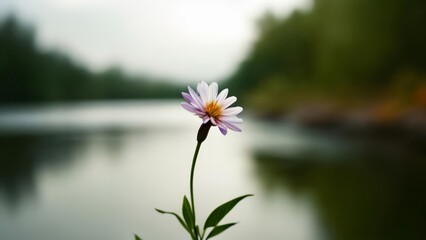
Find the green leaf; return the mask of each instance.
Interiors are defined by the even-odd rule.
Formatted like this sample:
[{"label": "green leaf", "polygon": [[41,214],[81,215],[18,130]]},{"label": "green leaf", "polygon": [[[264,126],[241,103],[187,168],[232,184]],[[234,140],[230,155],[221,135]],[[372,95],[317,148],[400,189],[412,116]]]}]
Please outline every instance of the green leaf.
[{"label": "green leaf", "polygon": [[136,240],[142,240],[142,238],[141,238],[136,234],[134,235],[135,239]]},{"label": "green leaf", "polygon": [[181,217],[177,214],[173,212],[169,212],[158,209],[154,209],[158,212],[164,214],[170,214],[176,217],[181,224],[188,232],[189,233],[192,235],[191,231],[190,230],[185,223]]},{"label": "green leaf", "polygon": [[182,211],[184,219],[188,228],[193,229],[194,223],[193,215],[191,207],[188,200],[186,196],[184,196],[183,200]]},{"label": "green leaf", "polygon": [[197,224],[195,230],[196,228],[196,234],[200,235],[201,233],[199,229],[199,227]]},{"label": "green leaf", "polygon": [[206,239],[206,240],[215,236],[221,233],[237,223],[230,223],[228,224],[220,225],[213,228],[213,229],[210,233]]},{"label": "green leaf", "polygon": [[234,199],[223,204],[215,209],[208,217],[206,221],[204,226],[204,230],[208,228],[209,227],[213,227],[217,226],[222,219],[232,210],[235,205],[243,199],[250,196],[254,196],[251,194],[247,194]]}]

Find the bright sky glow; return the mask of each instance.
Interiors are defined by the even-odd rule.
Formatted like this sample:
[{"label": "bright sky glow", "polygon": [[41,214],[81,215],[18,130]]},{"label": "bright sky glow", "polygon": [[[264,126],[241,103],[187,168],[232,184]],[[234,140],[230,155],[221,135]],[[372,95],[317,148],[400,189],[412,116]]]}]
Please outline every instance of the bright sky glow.
[{"label": "bright sky glow", "polygon": [[218,80],[231,74],[245,55],[255,37],[255,20],[268,9],[281,16],[289,13],[296,8],[307,8],[311,0],[146,0],[1,0],[0,5],[0,14],[3,15],[12,11],[28,22],[32,23],[37,28],[37,38],[41,46],[50,49],[60,49],[75,59],[89,65],[92,69],[101,70],[112,65],[118,65],[133,73],[144,73],[187,81]]}]

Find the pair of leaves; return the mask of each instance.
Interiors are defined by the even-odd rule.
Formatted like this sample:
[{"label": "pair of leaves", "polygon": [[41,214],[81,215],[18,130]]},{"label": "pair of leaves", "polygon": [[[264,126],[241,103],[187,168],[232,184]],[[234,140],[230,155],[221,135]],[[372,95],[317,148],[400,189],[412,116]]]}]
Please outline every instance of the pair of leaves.
[{"label": "pair of leaves", "polygon": [[175,216],[180,223],[190,235],[194,238],[194,233],[193,231],[195,223],[194,215],[192,209],[186,196],[184,196],[182,207],[182,211],[183,219],[177,214],[173,212],[164,211],[159,209],[154,209],[158,212],[164,214],[169,214]]},{"label": "pair of leaves", "polygon": [[207,237],[206,240],[215,236],[221,233],[232,226],[236,224],[237,223],[232,223],[220,225],[218,225],[223,218],[243,199],[254,195],[250,194],[247,194],[236,198],[225,203],[221,205],[214,210],[212,212],[208,217],[205,223],[204,228],[204,232],[208,227],[213,227],[213,229]]},{"label": "pair of leaves", "polygon": [[[220,225],[218,225],[223,218],[242,200],[248,197],[253,196],[252,194],[248,194],[236,198],[225,203],[214,209],[207,219],[204,226],[204,233],[206,229],[211,227],[213,228],[207,237],[206,240],[213,237],[218,235],[229,228],[237,223],[231,223]],[[180,223],[195,240],[194,234],[195,230],[199,233],[198,226],[195,226],[195,217],[188,199],[184,196],[183,200],[182,209],[183,218],[177,214],[173,212],[164,211],[159,209],[156,209],[157,212],[164,214],[170,214],[176,217]],[[135,236],[135,240],[142,240],[136,234]]]}]

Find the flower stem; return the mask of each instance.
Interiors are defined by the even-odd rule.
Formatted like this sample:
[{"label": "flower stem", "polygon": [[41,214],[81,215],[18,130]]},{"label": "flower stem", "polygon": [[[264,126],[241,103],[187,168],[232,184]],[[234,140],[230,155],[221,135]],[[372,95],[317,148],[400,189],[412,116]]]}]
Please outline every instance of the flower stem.
[{"label": "flower stem", "polygon": [[192,163],[190,179],[190,192],[191,202],[194,224],[192,227],[193,227],[194,234],[197,240],[199,239],[199,234],[196,228],[196,218],[195,209],[194,198],[193,181],[194,173],[196,162],[200,147],[202,142],[198,141],[197,144],[194,155]]}]

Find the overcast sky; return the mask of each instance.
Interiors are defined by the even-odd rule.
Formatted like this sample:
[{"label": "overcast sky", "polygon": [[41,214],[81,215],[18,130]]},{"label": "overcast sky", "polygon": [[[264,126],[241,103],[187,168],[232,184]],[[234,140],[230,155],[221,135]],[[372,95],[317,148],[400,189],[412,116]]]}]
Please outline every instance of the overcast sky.
[{"label": "overcast sky", "polygon": [[146,73],[154,75],[192,81],[207,80],[207,81],[218,80],[230,74],[244,57],[255,37],[255,20],[268,9],[281,16],[288,14],[296,8],[307,8],[311,0],[150,0],[0,0],[0,15],[12,12],[16,13],[23,19],[36,27],[38,42],[44,47],[50,49],[59,49],[93,69],[100,70],[115,64],[121,66],[126,70],[135,73]]}]

